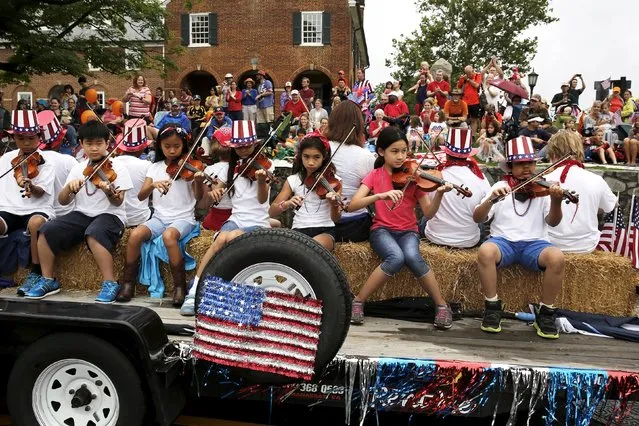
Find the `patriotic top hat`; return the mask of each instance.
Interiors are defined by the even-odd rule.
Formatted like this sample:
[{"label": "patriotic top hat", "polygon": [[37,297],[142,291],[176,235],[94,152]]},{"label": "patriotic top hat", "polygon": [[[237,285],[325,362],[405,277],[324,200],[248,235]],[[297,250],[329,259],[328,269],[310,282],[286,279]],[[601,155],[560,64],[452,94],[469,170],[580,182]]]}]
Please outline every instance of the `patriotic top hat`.
[{"label": "patriotic top hat", "polygon": [[229,147],[232,135],[232,129],[229,127],[224,127],[217,129],[213,134],[213,138],[215,138],[222,147]]},{"label": "patriotic top hat", "polygon": [[448,133],[447,140],[444,147],[444,151],[450,156],[458,158],[467,158],[476,154],[478,150],[472,148],[472,134],[470,129],[456,128],[451,128]]},{"label": "patriotic top hat", "polygon": [[506,162],[510,163],[515,162],[519,162],[538,161],[532,141],[529,137],[523,136],[519,136],[508,141],[506,147]]},{"label": "patriotic top hat", "polygon": [[13,133],[28,134],[39,134],[41,131],[36,111],[32,110],[13,110],[12,113],[11,126],[11,130]]},{"label": "patriotic top hat", "polygon": [[120,137],[116,139],[116,143],[120,143],[120,138],[124,137],[124,141],[119,145],[118,149],[125,152],[136,152],[146,148],[149,143],[146,133],[146,125],[143,120],[131,119],[124,122],[124,130],[122,136],[118,135]]},{"label": "patriotic top hat", "polygon": [[237,121],[233,121],[232,133],[229,145],[232,148],[236,148],[248,146],[254,144],[257,140],[254,121],[244,120],[239,120]]},{"label": "patriotic top hat", "polygon": [[38,148],[42,150],[47,149],[53,150],[58,147],[64,138],[67,132],[67,128],[62,126],[59,121],[54,112],[49,110],[45,110],[37,114],[37,118],[41,128],[41,143]]}]

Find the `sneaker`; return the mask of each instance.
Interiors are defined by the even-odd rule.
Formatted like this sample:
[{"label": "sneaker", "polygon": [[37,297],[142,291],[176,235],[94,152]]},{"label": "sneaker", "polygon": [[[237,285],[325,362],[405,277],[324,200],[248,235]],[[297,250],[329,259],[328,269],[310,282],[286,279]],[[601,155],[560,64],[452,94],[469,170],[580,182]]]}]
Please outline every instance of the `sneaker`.
[{"label": "sneaker", "polygon": [[559,335],[555,322],[556,318],[556,309],[550,308],[544,305],[535,306],[535,321],[533,325],[537,331],[537,335],[543,338],[550,339],[558,339]]},{"label": "sneaker", "polygon": [[59,293],[60,289],[60,285],[57,279],[53,279],[41,277],[38,281],[29,291],[25,292],[24,298],[29,299],[41,299],[47,296]]},{"label": "sneaker", "polygon": [[351,324],[356,325],[362,325],[364,321],[364,302],[357,301],[353,301],[352,305],[352,309]]},{"label": "sneaker", "polygon": [[33,272],[30,272],[23,282],[21,286],[17,289],[17,293],[19,296],[23,296],[35,286],[38,282],[42,276]]},{"label": "sneaker", "polygon": [[493,333],[497,333],[501,332],[501,324],[504,307],[500,300],[493,302],[489,301],[485,301],[485,307],[484,316],[481,325],[481,330],[487,332]]},{"label": "sneaker", "polygon": [[114,303],[117,295],[120,289],[120,287],[118,283],[114,281],[104,281],[102,284],[102,288],[96,297],[95,301],[99,303],[108,304]]},{"label": "sneaker", "polygon": [[180,311],[180,315],[185,316],[194,316],[195,314],[195,297],[187,295],[181,307]]},{"label": "sneaker", "polygon": [[452,311],[449,305],[443,306],[436,306],[436,313],[434,323],[435,328],[441,329],[443,330],[451,328],[453,323],[453,316]]}]

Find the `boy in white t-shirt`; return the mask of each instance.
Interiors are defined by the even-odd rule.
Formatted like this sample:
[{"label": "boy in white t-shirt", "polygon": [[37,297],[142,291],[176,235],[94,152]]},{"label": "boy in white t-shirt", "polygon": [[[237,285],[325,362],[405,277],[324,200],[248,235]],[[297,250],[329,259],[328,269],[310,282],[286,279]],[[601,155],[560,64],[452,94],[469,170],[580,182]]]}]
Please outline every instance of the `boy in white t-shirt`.
[{"label": "boy in white t-shirt", "polygon": [[[37,161],[37,176],[28,177],[30,172],[26,169],[34,167],[28,165],[31,160],[37,160],[41,153],[38,149],[41,141],[41,130],[35,111],[27,110],[17,110],[12,112],[11,121],[11,128],[18,150],[7,153],[0,157],[0,175],[4,175],[0,180],[0,238],[7,238],[12,231],[21,230],[30,235],[30,239],[32,267],[31,271],[18,290],[18,295],[22,295],[34,286],[39,279],[41,274],[37,248],[37,239],[38,231],[46,221],[55,216],[53,205],[55,172],[53,164],[42,157],[42,162]],[[14,160],[19,165],[14,168]],[[0,261],[5,262],[5,258]]]},{"label": "boy in white t-shirt", "polygon": [[535,328],[540,337],[551,339],[559,338],[555,324],[556,310],[553,304],[561,288],[564,276],[564,257],[562,252],[548,241],[548,226],[557,226],[562,220],[562,206],[563,190],[556,184],[549,189],[549,197],[535,197],[534,193],[523,192],[511,193],[513,188],[535,174],[536,166],[535,152],[530,138],[523,136],[508,140],[506,155],[507,162],[504,166],[511,172],[492,186],[492,190],[475,209],[473,219],[478,223],[484,222],[488,219],[493,218],[490,238],[480,246],[478,257],[478,268],[483,291],[486,299],[484,316],[481,326],[482,331],[497,333],[501,331],[501,319],[504,307],[497,294],[496,284],[497,276],[497,267],[502,268],[517,263],[532,271],[544,271],[541,302],[535,309]]},{"label": "boy in white t-shirt", "polygon": [[112,170],[116,175],[112,182],[102,180],[95,184],[90,181],[85,181],[84,171],[90,165],[97,167],[107,154],[109,131],[105,125],[92,119],[79,129],[79,138],[83,149],[88,158],[74,167],[69,174],[64,188],[58,196],[60,204],[65,205],[75,203],[74,211],[66,215],[57,218],[41,227],[38,239],[38,251],[43,275],[33,288],[24,294],[27,299],[40,299],[60,291],[60,284],[55,277],[54,261],[57,255],[83,242],[89,247],[103,276],[102,288],[95,300],[100,303],[113,303],[119,290],[114,273],[112,254],[123,233],[126,214],[124,203],[125,192],[131,188],[132,184],[127,170],[118,163],[112,162]]},{"label": "boy in white t-shirt", "polygon": [[[435,244],[458,248],[468,248],[475,247],[480,242],[480,228],[472,219],[475,206],[490,192],[490,185],[476,162],[472,157],[477,153],[477,149],[472,148],[472,135],[470,129],[450,129],[444,148],[446,155],[446,161],[439,166],[444,180],[468,188],[473,194],[469,197],[465,198],[450,192],[443,195],[439,208],[434,217],[427,221],[424,230],[424,234],[428,240]],[[434,198],[434,191],[428,194]]]}]

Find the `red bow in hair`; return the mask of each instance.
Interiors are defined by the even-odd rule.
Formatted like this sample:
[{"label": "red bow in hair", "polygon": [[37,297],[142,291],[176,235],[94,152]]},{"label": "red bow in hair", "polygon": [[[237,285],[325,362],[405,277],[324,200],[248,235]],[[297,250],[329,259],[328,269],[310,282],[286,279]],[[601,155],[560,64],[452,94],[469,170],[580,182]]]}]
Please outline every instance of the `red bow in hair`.
[{"label": "red bow in hair", "polygon": [[302,140],[313,137],[320,139],[323,144],[328,152],[330,152],[330,144],[327,138],[318,131],[316,130],[314,131],[309,133],[302,138]]},{"label": "red bow in hair", "polygon": [[474,158],[470,157],[465,159],[461,159],[455,158],[449,156],[445,162],[440,164],[437,169],[440,171],[448,167],[454,166],[458,166],[469,167],[474,174],[481,179],[486,179],[483,173],[479,167],[477,162]]}]

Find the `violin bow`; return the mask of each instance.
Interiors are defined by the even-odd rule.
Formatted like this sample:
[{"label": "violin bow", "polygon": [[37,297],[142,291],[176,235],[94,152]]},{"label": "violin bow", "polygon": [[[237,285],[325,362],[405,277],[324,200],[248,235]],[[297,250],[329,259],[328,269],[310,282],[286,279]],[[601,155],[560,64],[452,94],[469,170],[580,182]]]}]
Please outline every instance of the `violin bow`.
[{"label": "violin bow", "polygon": [[205,132],[210,126],[214,117],[212,114],[204,127],[201,131],[196,140],[195,140],[187,154],[185,161],[180,164],[176,173],[174,177],[170,180],[169,185],[166,192],[162,192],[161,196],[167,195],[168,191],[172,185],[179,176],[181,172],[184,168],[188,160],[194,151],[201,141]]},{"label": "violin bow", "polygon": [[[575,153],[571,152],[567,153],[554,163],[517,185],[511,189],[510,193],[513,193],[529,184],[537,179],[550,172],[557,168],[560,164],[569,159]],[[505,196],[499,196],[491,199],[491,203],[494,204],[505,199]]]},{"label": "violin bow", "polygon": [[240,173],[236,174],[232,180],[229,186],[225,188],[220,198],[227,194],[235,185],[238,177],[242,176],[255,160],[264,150],[270,142],[273,137],[277,134],[281,127],[285,127],[289,125],[291,121],[292,114],[288,114],[276,128],[272,130],[269,136],[260,147],[245,164]]}]

